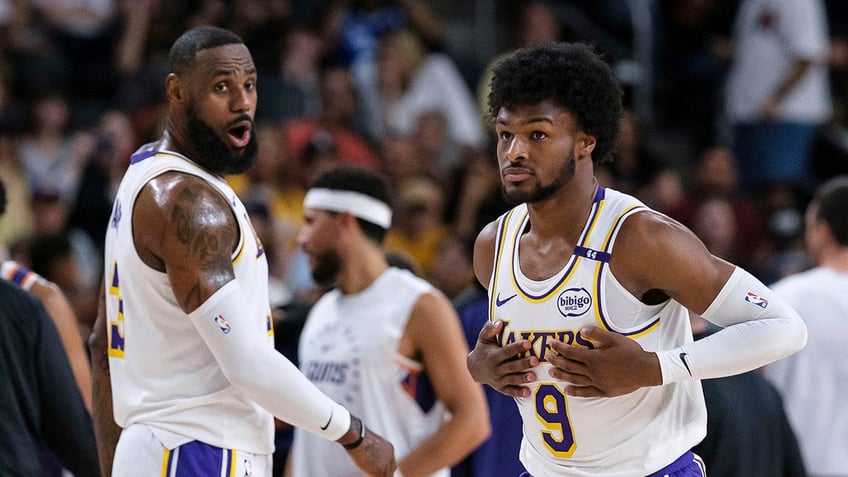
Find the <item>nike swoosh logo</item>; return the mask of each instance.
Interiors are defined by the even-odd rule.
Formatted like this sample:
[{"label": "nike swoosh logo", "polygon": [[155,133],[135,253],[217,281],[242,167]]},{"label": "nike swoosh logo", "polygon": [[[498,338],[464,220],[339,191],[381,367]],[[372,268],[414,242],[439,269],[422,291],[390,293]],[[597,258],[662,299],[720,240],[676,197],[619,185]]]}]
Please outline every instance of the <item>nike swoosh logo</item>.
[{"label": "nike swoosh logo", "polygon": [[500,295],[498,294],[496,298],[496,306],[499,307],[505,304],[517,296],[517,294],[510,296],[503,300],[500,299]]},{"label": "nike swoosh logo", "polygon": [[683,363],[686,368],[688,373],[689,373],[690,377],[692,377],[692,373],[690,368],[685,358],[688,354],[686,352],[682,352],[679,354],[679,358]]},{"label": "nike swoosh logo", "polygon": [[331,408],[331,414],[326,424],[320,427],[322,431],[327,430],[327,429],[332,421],[333,415],[333,411]]}]

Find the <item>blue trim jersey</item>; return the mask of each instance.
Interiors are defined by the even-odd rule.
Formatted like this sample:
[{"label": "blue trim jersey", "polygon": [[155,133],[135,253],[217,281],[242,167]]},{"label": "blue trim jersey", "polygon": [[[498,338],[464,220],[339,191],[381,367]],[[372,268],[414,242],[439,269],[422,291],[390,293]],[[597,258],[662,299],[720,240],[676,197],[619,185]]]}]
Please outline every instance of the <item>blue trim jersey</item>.
[{"label": "blue trim jersey", "polygon": [[132,156],[131,163],[118,189],[106,235],[105,254],[105,275],[108,346],[115,420],[123,429],[135,423],[146,424],[166,448],[172,449],[193,439],[223,449],[235,449],[255,454],[273,453],[273,416],[246,397],[229,382],[203,339],[174,296],[167,274],[150,268],[141,260],[134,246],[132,217],[134,205],[140,191],[153,178],[170,171],[177,171],[203,178],[230,203],[239,228],[239,244],[232,256],[235,277],[247,298],[244,313],[252,319],[257,333],[268,347],[273,348],[268,291],[268,266],[263,249],[253,230],[245,207],[227,183],[177,153],[157,149],[155,144],[144,146]]},{"label": "blue trim jersey", "polygon": [[703,438],[706,430],[706,411],[700,381],[690,381],[640,389],[632,393],[611,398],[585,398],[568,396],[562,391],[567,383],[549,377],[548,340],[555,338],[573,346],[593,347],[578,331],[585,326],[594,326],[628,336],[649,351],[674,348],[692,341],[688,311],[673,299],[654,305],[646,305],[626,290],[616,279],[609,267],[617,235],[623,222],[631,215],[650,210],[634,197],[612,190],[598,187],[590,214],[571,257],[556,274],[540,282],[526,277],[519,267],[520,239],[529,221],[526,204],[518,205],[499,218],[494,268],[489,288],[489,319],[504,321],[505,327],[499,339],[503,345],[525,338],[533,343],[531,351],[541,362],[535,370],[538,381],[532,385],[530,397],[515,399],[524,422],[520,459],[533,477],[578,476],[634,477],[648,475],[671,463]]}]

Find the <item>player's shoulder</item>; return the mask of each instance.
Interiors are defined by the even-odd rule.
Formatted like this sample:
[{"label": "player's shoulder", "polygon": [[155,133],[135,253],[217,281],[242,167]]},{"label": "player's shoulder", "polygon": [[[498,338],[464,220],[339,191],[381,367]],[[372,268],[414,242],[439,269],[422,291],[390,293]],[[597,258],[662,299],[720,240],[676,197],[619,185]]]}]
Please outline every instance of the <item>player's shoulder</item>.
[{"label": "player's shoulder", "polygon": [[646,207],[635,210],[623,220],[616,242],[616,247],[626,246],[641,249],[667,248],[682,244],[696,238],[693,232],[687,227],[675,219],[669,216]]},{"label": "player's shoulder", "polygon": [[[205,178],[189,172],[176,170],[168,170],[152,178],[145,185],[142,190],[142,197],[147,196],[148,202],[160,209],[166,211],[170,214],[178,210],[202,212],[209,212],[217,209],[224,210],[230,210],[230,203],[215,186]],[[203,216],[195,214],[194,217],[199,219]]]}]

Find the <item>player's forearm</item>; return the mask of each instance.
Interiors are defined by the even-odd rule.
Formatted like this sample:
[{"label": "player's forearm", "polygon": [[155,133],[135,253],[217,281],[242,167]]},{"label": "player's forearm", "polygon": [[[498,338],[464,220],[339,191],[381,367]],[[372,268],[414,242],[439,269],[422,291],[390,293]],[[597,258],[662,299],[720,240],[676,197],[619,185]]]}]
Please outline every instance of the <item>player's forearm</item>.
[{"label": "player's forearm", "polygon": [[270,346],[256,330],[256,325],[243,313],[251,308],[236,281],[231,281],[218,290],[189,316],[214,356],[228,380],[248,397],[283,421],[314,433],[326,439],[337,440],[350,429],[350,415],[347,410],[324,394],[312,383],[288,360]]},{"label": "player's forearm", "polygon": [[737,268],[714,301],[703,314],[704,318],[723,327],[720,331],[693,343],[671,350],[658,352],[664,384],[689,379],[709,379],[737,374],[755,369],[795,353],[806,345],[807,333],[805,324],[792,307],[758,280],[740,268]]},{"label": "player's forearm", "polygon": [[[122,429],[114,421],[112,406],[112,397],[109,383],[101,384],[102,378],[96,371],[93,375],[93,420],[101,475],[106,476],[110,475],[116,447]],[[99,362],[96,366],[103,366]]]},{"label": "player's forearm", "polygon": [[85,406],[90,414],[92,410],[92,379],[89,358],[85,351],[84,343],[80,334],[79,323],[71,305],[60,289],[54,284],[43,283],[39,286],[46,288],[43,293],[36,292],[36,286],[31,289],[41,297],[42,301],[58,331],[75,379],[82,395]]},{"label": "player's forearm", "polygon": [[110,476],[116,447],[121,431],[114,419],[110,373],[108,360],[105,311],[103,288],[101,287],[97,318],[94,327],[93,333],[89,341],[89,345],[92,358],[91,367],[92,388],[91,392],[92,400],[92,414],[100,468],[102,476]]},{"label": "player's forearm", "polygon": [[484,442],[492,434],[487,407],[483,406],[472,409],[456,410],[449,421],[445,422],[437,431],[408,454],[399,462],[398,466],[404,477],[428,476],[445,467],[450,467],[460,462]]}]

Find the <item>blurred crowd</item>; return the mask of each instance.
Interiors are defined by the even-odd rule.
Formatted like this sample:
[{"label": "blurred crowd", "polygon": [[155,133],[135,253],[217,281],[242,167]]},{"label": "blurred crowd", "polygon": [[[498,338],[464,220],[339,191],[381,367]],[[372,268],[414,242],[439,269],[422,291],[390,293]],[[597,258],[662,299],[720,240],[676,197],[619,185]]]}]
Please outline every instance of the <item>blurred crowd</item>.
[{"label": "blurred crowd", "polygon": [[[587,1],[476,1],[463,18],[447,2],[390,0],[133,0],[0,0],[0,174],[8,193],[8,211],[0,222],[0,255],[16,260],[59,285],[72,300],[84,337],[95,315],[95,294],[102,268],[101,249],[114,189],[136,147],[159,136],[166,108],[162,86],[166,72],[167,46],[185,29],[202,23],[227,27],[242,36],[253,53],[259,76],[259,102],[255,131],[261,146],[257,165],[245,175],[230,179],[249,207],[270,256],[275,305],[314,298],[317,292],[295,240],[302,218],[301,202],[308,180],[334,163],[349,162],[378,168],[391,179],[396,217],[386,246],[452,298],[474,284],[469,257],[476,231],[507,209],[501,197],[491,129],[484,118],[488,72],[498,56],[514,48],[548,40],[589,41],[608,58],[626,88],[627,113],[614,162],[598,171],[600,183],[632,194],[690,227],[717,255],[743,265],[767,283],[808,266],[802,243],[802,212],[815,185],[848,169],[848,46],[848,21],[841,1],[825,1],[822,24],[804,24],[826,37],[825,73],[826,115],[812,121],[808,152],[796,172],[775,178],[744,165],[734,144],[732,107],[725,107],[726,85],[740,56],[733,26],[745,3],[737,0]],[[457,42],[456,25],[479,29],[481,11],[490,11],[496,29],[481,36],[495,56],[479,57]]]},{"label": "blurred crowd", "polygon": [[[102,246],[114,192],[135,148],[159,137],[167,108],[163,91],[169,44],[186,29],[199,24],[219,25],[238,33],[252,51],[259,76],[255,135],[260,143],[258,163],[245,175],[229,178],[249,209],[269,256],[274,307],[313,302],[323,291],[312,283],[308,265],[295,240],[302,221],[302,199],[310,179],[340,161],[374,167],[390,177],[396,218],[385,243],[392,256],[457,300],[476,285],[470,259],[473,240],[483,225],[505,212],[491,126],[484,118],[488,73],[495,60],[512,49],[544,41],[588,41],[607,57],[625,87],[627,113],[613,162],[596,171],[602,185],[630,193],[692,229],[715,254],[743,266],[767,284],[811,265],[803,246],[803,212],[816,185],[848,169],[848,5],[838,0],[823,1],[820,21],[799,23],[825,39],[826,50],[815,64],[821,79],[814,87],[827,101],[805,118],[805,148],[789,159],[789,170],[770,173],[770,165],[750,162],[749,152],[759,144],[749,130],[737,129],[746,117],[739,102],[729,102],[728,84],[758,85],[740,64],[749,55],[736,23],[748,0],[527,0],[478,0],[458,3],[433,0],[0,0],[0,175],[8,194],[8,208],[0,223],[0,257],[15,260],[58,285],[67,294],[80,322],[81,336],[87,337],[96,313],[97,291],[102,270]],[[761,14],[756,24],[768,29],[776,19]]]}]

